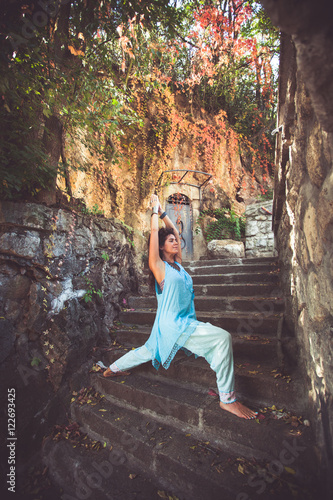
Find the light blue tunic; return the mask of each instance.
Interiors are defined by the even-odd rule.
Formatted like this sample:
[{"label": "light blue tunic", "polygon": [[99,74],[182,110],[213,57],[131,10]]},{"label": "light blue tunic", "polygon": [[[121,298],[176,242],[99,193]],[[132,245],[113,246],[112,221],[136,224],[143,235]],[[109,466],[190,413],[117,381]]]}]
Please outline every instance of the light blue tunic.
[{"label": "light blue tunic", "polygon": [[152,361],[153,365],[157,370],[161,363],[166,370],[167,369],[178,350],[183,347],[187,340],[197,327],[199,323],[196,318],[194,303],[194,294],[192,278],[178,262],[176,263],[179,267],[181,271],[178,271],[165,261],[165,276],[163,292],[155,280],[155,288],[158,306],[155,320],[150,336],[145,345],[152,354],[153,358]]}]

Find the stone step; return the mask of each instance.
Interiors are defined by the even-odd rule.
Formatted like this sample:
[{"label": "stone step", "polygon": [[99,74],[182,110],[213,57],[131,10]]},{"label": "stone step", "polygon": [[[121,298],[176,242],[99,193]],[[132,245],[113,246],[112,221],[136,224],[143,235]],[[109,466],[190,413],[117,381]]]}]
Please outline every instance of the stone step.
[{"label": "stone step", "polygon": [[[221,267],[213,268],[208,268],[204,267],[200,272],[200,268],[196,268],[194,273],[190,267],[186,269],[192,277],[194,284],[202,284],[206,285],[217,284],[255,284],[274,284],[276,289],[278,289],[279,279],[279,274],[276,272],[259,272],[254,270],[250,273],[247,268],[240,267],[239,272],[227,272],[228,270]],[[145,276],[145,280],[148,281],[148,276]]]},{"label": "stone step", "polygon": [[[125,463],[129,468],[140,471],[142,475],[148,476],[181,500],[196,500],[222,498],[226,500],[250,498],[253,488],[249,482],[250,473],[239,467],[253,464],[252,472],[256,473],[260,465],[253,460],[252,454],[248,462],[239,456],[239,449],[249,450],[249,445],[265,449],[257,454],[268,458],[272,454],[277,457],[272,464],[278,465],[281,478],[281,487],[278,492],[270,494],[269,498],[273,500],[283,499],[292,500],[292,496],[287,483],[295,483],[292,476],[284,471],[284,462],[297,464],[298,481],[304,481],[303,486],[309,488],[314,475],[313,454],[309,432],[305,432],[301,437],[288,436],[288,428],[279,421],[271,421],[272,425],[267,426],[259,425],[253,421],[242,421],[226,414],[211,404],[206,404],[201,408],[200,417],[197,408],[203,402],[194,397],[192,401],[188,395],[182,406],[188,411],[183,417],[193,422],[184,429],[183,422],[179,421],[180,428],[176,426],[178,419],[177,404],[182,394],[172,401],[161,394],[161,388],[153,391],[134,383],[130,387],[127,381],[122,385],[116,382],[109,385],[105,379],[100,382],[95,379],[94,384],[107,394],[96,406],[72,404],[72,418],[81,423],[82,429],[93,439],[101,441],[108,450],[112,447],[109,458],[111,464],[118,458],[118,463]],[[131,402],[120,401],[115,395],[119,386],[135,396],[135,408]],[[234,449],[234,442],[227,439],[232,435],[238,436],[239,443],[245,437],[246,444],[241,443]],[[157,497],[171,498],[160,490]],[[123,496],[124,500],[137,497]],[[210,441],[210,436],[214,437],[214,442]],[[107,470],[105,462],[103,472]],[[254,474],[256,480],[261,477]]]},{"label": "stone step", "polygon": [[213,460],[217,455],[221,461],[227,461],[229,455],[221,450],[211,449],[202,461],[193,451],[200,448],[200,441],[182,430],[177,430],[164,421],[162,422],[154,420],[151,415],[139,412],[131,406],[119,406],[115,400],[107,397],[95,407],[72,405],[72,418],[81,423],[84,431],[93,438],[105,443],[109,449],[111,445],[126,464],[130,464],[144,474],[149,474],[156,480],[160,482],[164,489],[170,490],[179,498],[191,498],[201,500],[207,492],[211,498],[224,498],[232,500],[237,487],[234,480],[230,485],[226,482],[221,480],[221,475],[210,466]]},{"label": "stone step", "polygon": [[[240,400],[262,413],[256,421],[246,421],[221,410],[213,391],[217,391],[215,374],[203,358],[187,357],[183,351],[178,352],[168,370],[155,370],[150,362],[131,369],[131,375],[105,379],[100,373],[91,373],[91,386],[105,397],[96,405],[75,403],[71,405],[72,418],[78,421],[91,438],[99,440],[123,457],[130,470],[137,470],[140,476],[161,486],[168,494],[158,492],[158,497],[171,498],[173,494],[180,500],[224,499],[249,500],[258,494],[259,483],[263,483],[265,493],[262,498],[291,500],[298,486],[311,488],[316,482],[316,464],[312,428],[304,425],[300,416],[306,417],[306,396],[303,382],[295,372],[288,375],[281,373],[278,367],[281,345],[277,338],[278,327],[283,316],[284,303],[279,288],[276,258],[254,259],[229,259],[183,263],[193,277],[197,319],[224,328],[232,334],[235,368],[235,388]],[[156,300],[151,294],[143,297],[129,297],[128,309],[121,312],[115,331],[116,343],[94,354],[108,366],[130,349],[144,344],[150,334],[156,311]],[[263,480],[263,473],[268,474],[264,464],[270,472],[269,480]],[[275,473],[275,489],[271,488],[271,476]],[[247,476],[243,468],[251,462]]]},{"label": "stone step", "polygon": [[[276,364],[262,364],[257,362],[239,361],[235,360],[235,389],[240,397],[249,401],[257,406],[268,406],[274,404],[300,412],[304,412],[304,394],[303,385],[296,374],[288,376],[281,374]],[[167,380],[174,385],[185,387],[189,385],[205,395],[211,387],[216,390],[216,375],[204,358],[186,355],[183,351],[179,351],[167,371],[161,367],[157,370],[148,362],[132,370],[133,375],[144,376],[156,381]],[[128,351],[121,349],[116,349],[104,355],[104,363],[108,366]]]},{"label": "stone step", "polygon": [[[239,311],[249,311],[269,313],[277,312],[283,310],[284,306],[284,302],[283,298],[277,297],[240,297],[234,297],[230,296],[226,297],[214,296],[209,296],[197,296],[195,299],[195,305],[196,311],[230,311],[234,312]],[[157,305],[156,296],[140,297],[142,296],[133,296],[128,298],[128,307],[136,309],[156,309]]]},{"label": "stone step", "polygon": [[257,273],[247,273],[243,272],[237,274],[233,273],[227,274],[210,274],[196,275],[192,276],[193,284],[197,285],[199,284],[203,285],[222,284],[230,284],[243,283],[245,287],[249,283],[266,283],[275,284],[278,288],[279,281],[279,277],[277,274]]},{"label": "stone step", "polygon": [[205,265],[198,264],[198,262],[191,263],[185,266],[183,266],[190,275],[211,274],[220,274],[255,273],[259,273],[278,274],[279,270],[278,266],[274,263],[266,264],[251,264],[235,265],[217,264],[213,261]]},{"label": "stone step", "polygon": [[[272,337],[268,338],[248,335],[241,335],[233,334],[232,338],[234,358],[236,362],[242,363],[247,361],[257,363],[261,363],[278,364],[277,353],[278,345],[278,341]],[[151,332],[151,327],[138,326],[135,328],[120,328],[115,331],[115,339],[119,344],[129,348],[142,346],[146,342]]]},{"label": "stone step", "polygon": [[[296,498],[321,498],[319,482],[316,476],[317,465],[313,460],[314,455],[309,436],[297,440],[290,436],[281,439],[281,446],[277,458],[269,462],[245,458],[230,450],[215,446],[206,437],[199,439],[186,429],[179,430],[153,417],[151,412],[138,412],[124,402],[121,406],[117,402],[103,398],[99,403],[94,401],[83,405],[73,404],[71,410],[72,417],[81,423],[81,428],[88,436],[81,434],[76,441],[45,439],[43,445],[43,461],[49,472],[48,477],[57,488],[57,494],[49,486],[43,498],[70,500],[89,499],[110,500],[116,498],[124,500],[152,500],[162,498],[185,500],[220,499],[229,500],[249,500],[260,486],[260,492],[263,499],[269,495],[269,500],[292,500]],[[98,451],[91,448],[97,441],[101,444]],[[306,487],[307,497],[301,495]],[[310,496],[315,490],[316,496]]]},{"label": "stone step", "polygon": [[241,283],[229,284],[194,284],[194,290],[196,298],[200,296],[204,296],[241,297],[282,297],[280,289],[276,283],[250,283],[245,284]]},{"label": "stone step", "polygon": [[[196,390],[191,386],[177,386],[164,379],[155,377],[149,378],[132,373],[130,376],[107,379],[98,374],[91,375],[92,385],[98,391],[112,404],[105,415],[107,419],[113,421],[120,417],[120,426],[125,409],[130,409],[142,415],[148,415],[156,421],[163,425],[168,425],[179,431],[185,431],[198,439],[203,439],[219,449],[242,455],[247,458],[253,457],[259,460],[278,458],[281,447],[281,442],[291,436],[306,447],[310,446],[312,435],[311,429],[303,425],[296,427],[302,432],[291,434],[292,426],[288,426],[284,420],[272,418],[276,415],[263,409],[264,420],[266,425],[262,425],[256,421],[246,421],[220,409],[217,398]],[[80,406],[74,406],[74,419],[81,423],[87,419],[82,419],[77,412]],[[110,416],[110,411],[114,411],[117,406],[116,418]],[[182,451],[179,446],[178,453]],[[106,437],[108,434],[101,434]]]},{"label": "stone step", "polygon": [[278,265],[278,257],[256,257],[254,258],[234,258],[212,259],[203,258],[196,261],[186,261],[186,260],[182,262],[183,267],[188,267],[192,265],[197,267],[202,266],[222,265],[223,266],[236,266],[240,267],[248,265],[264,265],[268,266],[273,265]]},{"label": "stone step", "polygon": [[[97,451],[89,448],[88,439],[84,439],[84,444],[79,442],[81,437],[77,437],[78,443],[71,443],[67,440],[55,441],[47,438],[43,444],[42,457],[44,466],[48,469],[47,477],[50,484],[45,491],[38,491],[38,484],[35,488],[35,496],[26,495],[18,498],[26,500],[30,499],[51,500],[111,500],[116,499],[127,500],[136,499],[134,500],[160,499],[159,492],[166,488],[161,484],[155,483],[149,478],[144,476],[141,469],[127,459],[127,453],[122,448],[114,446],[103,447]],[[171,490],[164,493],[172,495]]]},{"label": "stone step", "polygon": [[[232,284],[194,284],[194,290],[196,298],[200,296],[231,297],[263,297],[282,298],[282,292],[277,283],[236,283]],[[152,296],[150,295],[155,291],[150,289],[148,284],[141,284],[140,289],[140,295],[144,297]]]},{"label": "stone step", "polygon": [[[230,332],[245,335],[262,335],[270,337],[276,335],[279,321],[284,313],[278,312],[270,314],[265,314],[254,312],[240,313],[242,312],[213,312],[197,311],[197,320],[204,322],[209,322]],[[141,309],[123,311],[119,314],[119,319],[122,324],[133,325],[146,325],[152,326],[155,319],[155,312]]]}]

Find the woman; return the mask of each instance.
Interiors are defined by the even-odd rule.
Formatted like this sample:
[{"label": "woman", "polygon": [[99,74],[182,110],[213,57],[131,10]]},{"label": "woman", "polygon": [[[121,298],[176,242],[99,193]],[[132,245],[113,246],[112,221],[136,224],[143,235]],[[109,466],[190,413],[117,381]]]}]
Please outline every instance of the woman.
[{"label": "woman", "polygon": [[[241,418],[252,419],[256,417],[256,413],[237,401],[234,389],[234,374],[231,336],[228,332],[209,323],[199,322],[196,318],[194,306],[194,298],[193,283],[191,278],[181,265],[181,244],[179,234],[171,220],[161,208],[157,195],[151,195],[151,233],[149,245],[149,267],[155,279],[155,284],[158,306],[155,320],[150,337],[144,345],[127,353],[105,370],[103,377],[110,377],[125,373],[124,371],[151,360],[154,367],[158,368],[160,364],[167,369],[178,350],[182,348],[205,358],[216,373],[221,408],[232,413]],[[159,214],[166,227],[158,230],[158,218]]]}]

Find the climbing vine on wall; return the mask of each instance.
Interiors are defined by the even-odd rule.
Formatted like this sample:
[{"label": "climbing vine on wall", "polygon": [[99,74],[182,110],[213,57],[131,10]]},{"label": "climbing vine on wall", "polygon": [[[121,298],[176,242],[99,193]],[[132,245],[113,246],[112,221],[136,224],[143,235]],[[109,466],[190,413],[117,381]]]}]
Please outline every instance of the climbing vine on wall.
[{"label": "climbing vine on wall", "polygon": [[224,209],[210,210],[205,210],[201,212],[199,217],[197,220],[197,231],[207,218],[210,220],[204,230],[204,235],[207,241],[225,239],[241,240],[245,235],[245,228],[246,220],[244,215],[239,215],[233,209],[222,208]]},{"label": "climbing vine on wall", "polygon": [[229,177],[236,186],[239,182],[235,167],[237,155],[241,154],[244,167],[251,172],[253,183],[260,182],[263,194],[268,188],[273,165],[273,143],[270,131],[274,123],[276,78],[271,62],[278,53],[278,32],[273,29],[256,2],[226,1],[222,6],[218,1],[194,10],[194,22],[186,27],[184,36],[170,40],[152,31],[146,37],[139,23],[122,26],[122,35],[127,40],[123,46],[123,68],[137,111],[145,123],[140,139],[143,145],[143,164],[141,182],[141,196],[146,196],[162,169],[170,168],[170,162],[177,148],[181,148],[186,140],[191,143],[191,163],[186,168],[203,170],[214,174],[218,184],[222,186]]},{"label": "climbing vine on wall", "polygon": [[[26,189],[34,195],[42,188],[51,188],[57,172],[66,176],[66,192],[70,197],[69,169],[90,168],[102,192],[110,190],[110,178],[115,185],[115,204],[124,207],[122,166],[126,165],[132,177],[132,184],[140,184],[140,198],[144,200],[161,171],[169,167],[176,150],[181,149],[186,141],[191,145],[191,163],[187,168],[204,170],[214,174],[217,182],[239,184],[235,169],[236,155],[242,154],[244,168],[252,172],[254,182],[262,182],[264,191],[272,170],[272,139],[269,133],[274,116],[276,80],[272,61],[278,50],[278,33],[271,27],[258,2],[237,0],[213,1],[204,3],[188,1],[172,4],[166,1],[150,2],[67,2],[46,25],[34,31],[33,38],[24,40],[11,32],[12,24],[5,26],[9,34],[3,43],[6,60],[1,82],[2,98],[0,112],[3,121],[6,125],[0,154],[2,177],[1,190],[7,197]],[[79,139],[95,158],[72,161],[68,154],[72,144]],[[28,1],[14,16],[16,23],[33,22],[36,4]]]},{"label": "climbing vine on wall", "polygon": [[[137,130],[137,135],[133,139],[142,150],[141,194],[143,198],[148,195],[162,171],[170,169],[175,151],[181,149],[184,144],[190,144],[190,163],[186,166],[190,170],[201,170],[215,175],[223,186],[224,181],[222,169],[227,170],[235,184],[237,183],[235,167],[240,150],[239,136],[229,124],[225,112],[221,111],[213,117],[209,115],[202,109],[196,119],[186,107],[178,106],[175,96],[168,86],[160,86],[156,80],[156,85],[152,89],[146,90],[145,81],[132,78],[134,100],[136,104],[136,111],[145,124],[143,128]],[[136,156],[130,150],[127,154],[130,163],[136,160]],[[179,180],[181,174],[174,174],[171,180]]]}]

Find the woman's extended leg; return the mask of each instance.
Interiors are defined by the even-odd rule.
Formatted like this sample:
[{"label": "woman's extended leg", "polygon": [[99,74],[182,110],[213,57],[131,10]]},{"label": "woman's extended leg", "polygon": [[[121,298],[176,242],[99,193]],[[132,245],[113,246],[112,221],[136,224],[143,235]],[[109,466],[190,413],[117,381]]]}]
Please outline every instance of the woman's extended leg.
[{"label": "woman's extended leg", "polygon": [[220,407],[242,418],[250,419],[255,417],[256,413],[244,406],[237,399],[234,390],[234,368],[231,336],[227,331],[208,323],[200,323],[199,325],[183,346],[195,354],[204,357],[216,374],[220,400]]},{"label": "woman's extended leg", "polygon": [[118,374],[124,374],[126,371],[139,365],[152,360],[152,355],[145,345],[144,345],[136,349],[129,351],[115,362],[110,365],[103,373],[103,377],[110,377],[115,376]]}]

